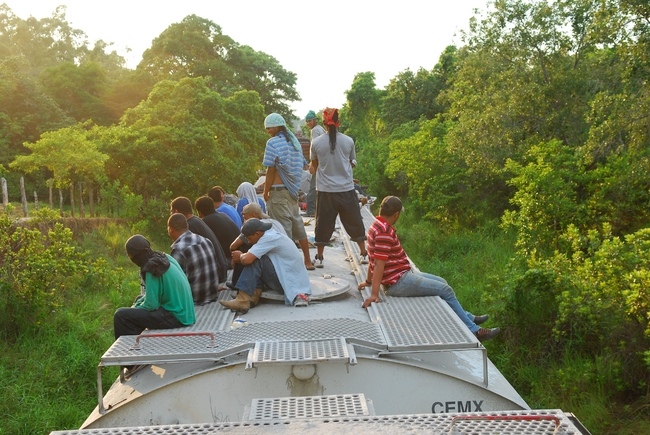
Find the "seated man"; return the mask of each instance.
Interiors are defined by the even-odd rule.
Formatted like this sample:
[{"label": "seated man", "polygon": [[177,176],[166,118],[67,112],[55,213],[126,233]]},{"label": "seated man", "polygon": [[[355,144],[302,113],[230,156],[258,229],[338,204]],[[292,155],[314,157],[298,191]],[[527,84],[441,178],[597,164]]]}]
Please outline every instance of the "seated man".
[{"label": "seated man", "polygon": [[225,193],[223,189],[219,186],[213,186],[209,191],[207,195],[213,200],[215,211],[224,213],[229,216],[240,229],[243,223],[240,216],[235,207],[236,203],[234,207],[225,201]]},{"label": "seated man", "polygon": [[193,233],[208,239],[212,243],[219,268],[219,282],[225,283],[227,276],[227,271],[229,268],[229,262],[215,234],[207,225],[203,220],[193,214],[192,203],[187,197],[177,197],[170,203],[170,214],[179,213],[183,214],[187,220],[189,230]]},{"label": "seated man", "polygon": [[264,287],[285,294],[285,305],[306,306],[308,300],[307,295],[311,294],[310,281],[301,256],[294,243],[285,233],[280,233],[272,229],[272,224],[255,219],[249,219],[243,226],[240,238],[251,247],[245,254],[238,250],[232,252],[233,262],[241,263],[244,267],[235,287],[238,291],[237,299],[230,301],[220,301],[221,304],[234,311],[245,313],[257,304]]},{"label": "seated man", "polygon": [[230,217],[224,213],[215,211],[212,199],[206,195],[198,198],[195,202],[195,207],[199,216],[213,232],[217,238],[222,250],[230,263],[231,256],[230,246],[235,239],[237,239],[240,233],[240,228],[234,223]]},{"label": "seated man", "polygon": [[252,218],[258,219],[263,222],[267,222],[272,224],[272,228],[280,233],[284,231],[282,224],[278,221],[265,214],[259,204],[247,204],[243,209],[242,213],[245,221],[246,221]]},{"label": "seated man", "polygon": [[194,324],[196,320],[190,285],[182,269],[174,258],[164,253],[152,250],[149,241],[141,235],[134,235],[128,239],[125,246],[127,254],[133,263],[140,267],[140,273],[141,283],[144,293],[138,297],[132,308],[119,308],[114,315],[114,334],[116,339],[123,335],[138,335],[145,329],[164,329],[177,328]]},{"label": "seated man", "polygon": [[423,296],[439,296],[447,303],[469,329],[479,340],[484,341],[493,338],[500,332],[499,328],[480,328],[478,325],[488,320],[488,315],[476,316],[463,310],[453,290],[444,279],[437,276],[413,270],[393,227],[403,210],[402,202],[398,197],[388,196],[382,201],[379,215],[368,231],[367,237],[368,243],[369,263],[367,279],[358,286],[359,291],[369,285],[372,289],[372,295],[364,301],[363,307],[367,308],[372,302],[380,302],[379,293],[380,285],[384,285],[387,295],[396,297]]},{"label": "seated man", "polygon": [[181,267],[188,279],[192,292],[194,303],[198,305],[203,305],[218,300],[218,267],[212,243],[207,239],[188,230],[188,223],[184,215],[180,213],[174,213],[168,220],[168,233],[174,242],[171,246],[171,254]]}]

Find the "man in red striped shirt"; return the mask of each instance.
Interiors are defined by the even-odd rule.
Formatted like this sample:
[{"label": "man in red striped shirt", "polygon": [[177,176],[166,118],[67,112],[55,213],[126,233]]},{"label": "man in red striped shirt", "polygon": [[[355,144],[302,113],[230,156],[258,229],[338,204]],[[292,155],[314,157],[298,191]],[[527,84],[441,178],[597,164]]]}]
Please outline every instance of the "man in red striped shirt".
[{"label": "man in red striped shirt", "polygon": [[438,296],[445,300],[467,327],[482,341],[492,339],[500,332],[499,328],[482,328],[478,325],[488,320],[488,315],[476,316],[463,310],[453,290],[443,278],[433,275],[414,270],[401,244],[393,226],[397,221],[404,210],[401,200],[394,196],[388,196],[382,201],[379,215],[368,231],[367,236],[367,248],[369,256],[369,263],[367,279],[358,286],[359,291],[368,286],[372,287],[372,295],[364,301],[363,307],[367,308],[372,302],[380,302],[379,293],[380,285],[384,286],[387,295],[397,297]]}]

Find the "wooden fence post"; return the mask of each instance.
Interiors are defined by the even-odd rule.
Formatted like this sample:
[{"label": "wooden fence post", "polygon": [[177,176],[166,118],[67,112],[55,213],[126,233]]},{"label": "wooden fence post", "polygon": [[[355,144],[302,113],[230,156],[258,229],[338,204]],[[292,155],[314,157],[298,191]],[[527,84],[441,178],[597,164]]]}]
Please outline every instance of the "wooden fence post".
[{"label": "wooden fence post", "polygon": [[79,210],[80,218],[85,218],[85,210],[83,198],[83,184],[82,182],[78,182],[79,196],[80,194],[79,201]]},{"label": "wooden fence post", "polygon": [[53,210],[53,196],[52,192],[53,188],[53,180],[51,177],[48,181],[49,193],[49,199],[50,209]]},{"label": "wooden fence post", "polygon": [[28,217],[27,201],[24,183],[24,177],[20,177],[20,184],[21,198],[24,217]]},{"label": "wooden fence post", "polygon": [[74,184],[75,183],[71,182],[70,187],[70,197],[71,213],[71,217],[75,218],[74,210],[75,206],[74,195]]},{"label": "wooden fence post", "polygon": [[7,183],[5,178],[1,178],[2,188],[2,198],[3,210],[6,214],[6,209],[8,202],[8,198]]}]

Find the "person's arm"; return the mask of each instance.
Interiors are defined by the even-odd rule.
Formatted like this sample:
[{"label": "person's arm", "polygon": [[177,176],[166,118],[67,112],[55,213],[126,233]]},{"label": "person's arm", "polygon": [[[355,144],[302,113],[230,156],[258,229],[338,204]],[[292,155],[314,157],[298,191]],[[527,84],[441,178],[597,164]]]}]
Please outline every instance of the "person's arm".
[{"label": "person's arm", "polygon": [[312,174],[316,173],[318,166],[318,159],[312,159],[310,163],[310,167],[309,170],[310,174]]},{"label": "person's arm", "polygon": [[240,263],[244,266],[246,266],[250,264],[256,260],[257,258],[255,255],[249,252],[243,253],[239,250],[235,250],[231,252],[232,256],[232,261],[235,263]]},{"label": "person's arm", "polygon": [[[386,260],[375,259],[374,264],[374,270],[372,278],[370,282],[372,287],[371,296],[366,299],[363,304],[363,308],[367,308],[373,302],[380,302],[379,293],[381,283],[386,262]],[[367,280],[365,284],[368,284],[368,280]],[[358,286],[364,288],[360,286],[365,283],[363,283]]]},{"label": "person's arm", "polygon": [[267,170],[264,187],[264,191],[263,196],[264,196],[264,200],[268,202],[269,200],[269,195],[271,187],[275,178],[276,173],[276,169],[275,166],[271,166],[267,168]]},{"label": "person's arm", "polygon": [[150,273],[146,273],[146,277],[145,282],[146,282],[145,295],[137,301],[134,306],[138,308],[144,309],[148,311],[154,311],[161,306],[160,297],[160,290],[162,279],[162,277],[155,278]]}]

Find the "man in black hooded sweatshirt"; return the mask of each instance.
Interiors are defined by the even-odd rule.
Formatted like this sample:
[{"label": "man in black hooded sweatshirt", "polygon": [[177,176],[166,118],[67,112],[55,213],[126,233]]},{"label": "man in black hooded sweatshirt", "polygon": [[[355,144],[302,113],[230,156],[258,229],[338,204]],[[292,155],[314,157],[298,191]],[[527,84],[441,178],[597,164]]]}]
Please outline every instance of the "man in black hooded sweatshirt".
[{"label": "man in black hooded sweatshirt", "polygon": [[192,325],[196,320],[191,288],[187,278],[181,267],[173,257],[162,252],[152,250],[149,241],[141,235],[134,235],[128,239],[125,245],[127,254],[133,263],[140,267],[140,273],[142,293],[136,300],[133,306],[129,308],[119,308],[114,315],[114,328],[115,340],[123,335],[138,335],[145,329],[169,329]]}]

